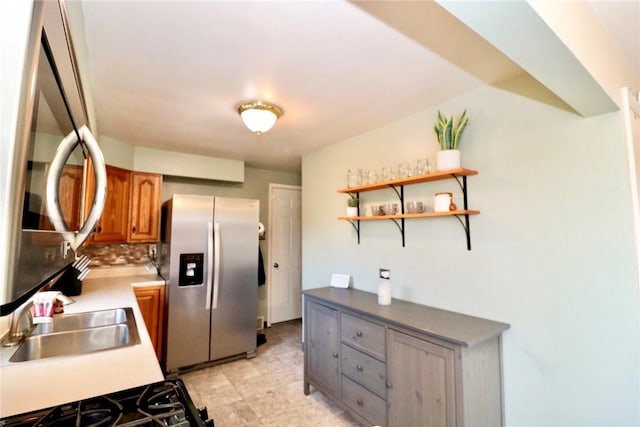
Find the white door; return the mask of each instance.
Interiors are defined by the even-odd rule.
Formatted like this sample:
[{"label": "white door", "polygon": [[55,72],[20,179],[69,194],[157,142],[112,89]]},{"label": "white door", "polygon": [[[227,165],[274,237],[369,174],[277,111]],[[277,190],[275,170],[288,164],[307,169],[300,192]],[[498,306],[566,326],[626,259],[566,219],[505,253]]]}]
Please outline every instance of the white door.
[{"label": "white door", "polygon": [[301,187],[275,184],[270,184],[269,249],[268,317],[267,321],[268,325],[289,320],[301,318],[301,220]]}]

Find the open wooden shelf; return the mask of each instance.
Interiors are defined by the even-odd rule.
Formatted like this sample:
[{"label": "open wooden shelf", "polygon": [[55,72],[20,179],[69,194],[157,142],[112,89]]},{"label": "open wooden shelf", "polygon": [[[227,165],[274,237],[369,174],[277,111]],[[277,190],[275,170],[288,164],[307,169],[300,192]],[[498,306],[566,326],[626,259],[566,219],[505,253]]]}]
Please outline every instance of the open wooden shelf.
[{"label": "open wooden shelf", "polygon": [[481,212],[477,210],[455,210],[457,211],[439,212],[429,212],[406,214],[385,215],[375,216],[374,215],[349,217],[345,216],[338,217],[337,219],[342,220],[353,221],[357,220],[361,221],[376,220],[407,219],[422,218],[467,215],[475,215]]},{"label": "open wooden shelf", "polygon": [[478,171],[462,168],[458,168],[421,175],[380,182],[345,188],[337,190],[338,193],[357,193],[383,189],[389,187],[401,186],[421,183],[426,182],[444,180],[454,178],[458,176],[468,176],[477,175]]},{"label": "open wooden shelf", "polygon": [[[359,193],[390,188],[395,192],[400,203],[401,210],[400,214],[375,216],[369,215],[350,217],[342,216],[337,219],[349,222],[357,233],[358,245],[360,241],[360,221],[371,221],[392,220],[398,228],[402,238],[402,246],[405,247],[405,219],[410,219],[444,217],[454,217],[459,221],[465,232],[467,250],[471,249],[469,216],[479,214],[479,210],[469,210],[467,204],[467,187],[466,176],[478,175],[478,171],[462,168],[458,168],[415,176],[345,188],[336,190],[340,193],[351,194],[359,197]],[[459,210],[443,212],[404,213],[404,186],[448,179],[454,179],[459,185],[463,194],[463,209]]]}]

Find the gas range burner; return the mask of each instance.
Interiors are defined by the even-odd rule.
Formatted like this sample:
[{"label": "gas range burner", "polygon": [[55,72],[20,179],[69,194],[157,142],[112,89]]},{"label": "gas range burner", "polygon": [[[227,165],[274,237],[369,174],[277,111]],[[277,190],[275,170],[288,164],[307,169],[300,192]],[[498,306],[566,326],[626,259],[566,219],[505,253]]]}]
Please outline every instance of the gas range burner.
[{"label": "gas range burner", "polygon": [[25,427],[126,427],[163,426],[186,427],[214,427],[213,420],[207,420],[207,413],[206,408],[200,410],[196,409],[182,380],[169,380],[119,392],[36,411],[0,420],[0,426]]},{"label": "gas range burner", "polygon": [[16,417],[4,421],[0,421],[0,425],[14,426],[49,426],[53,427],[80,426],[94,427],[118,425],[117,423],[122,411],[122,406],[110,399],[105,397],[98,397],[82,401],[62,405],[42,411],[38,411]]}]

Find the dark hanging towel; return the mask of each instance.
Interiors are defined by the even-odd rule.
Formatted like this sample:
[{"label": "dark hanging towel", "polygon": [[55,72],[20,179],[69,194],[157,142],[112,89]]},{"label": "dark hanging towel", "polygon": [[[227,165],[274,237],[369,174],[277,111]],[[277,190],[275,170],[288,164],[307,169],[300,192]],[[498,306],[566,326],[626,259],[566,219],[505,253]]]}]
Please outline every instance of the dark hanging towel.
[{"label": "dark hanging towel", "polygon": [[261,248],[259,246],[258,259],[258,286],[263,286],[266,282],[266,276],[264,266],[263,257],[261,252]]}]

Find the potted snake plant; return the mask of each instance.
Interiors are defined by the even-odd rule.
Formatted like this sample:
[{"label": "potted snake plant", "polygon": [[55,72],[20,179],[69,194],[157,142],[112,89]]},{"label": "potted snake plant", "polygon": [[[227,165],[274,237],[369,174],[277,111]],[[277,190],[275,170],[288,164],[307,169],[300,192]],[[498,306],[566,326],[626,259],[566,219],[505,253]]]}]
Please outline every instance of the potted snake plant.
[{"label": "potted snake plant", "polygon": [[460,152],[458,148],[460,143],[461,137],[470,119],[465,109],[456,122],[453,115],[449,117],[443,116],[439,110],[437,118],[434,128],[441,151],[437,152],[436,163],[436,168],[438,171],[459,168],[460,166]]},{"label": "potted snake plant", "polygon": [[349,217],[354,217],[358,216],[358,212],[359,200],[357,194],[350,193],[349,195],[347,211],[346,210],[346,215]]}]

